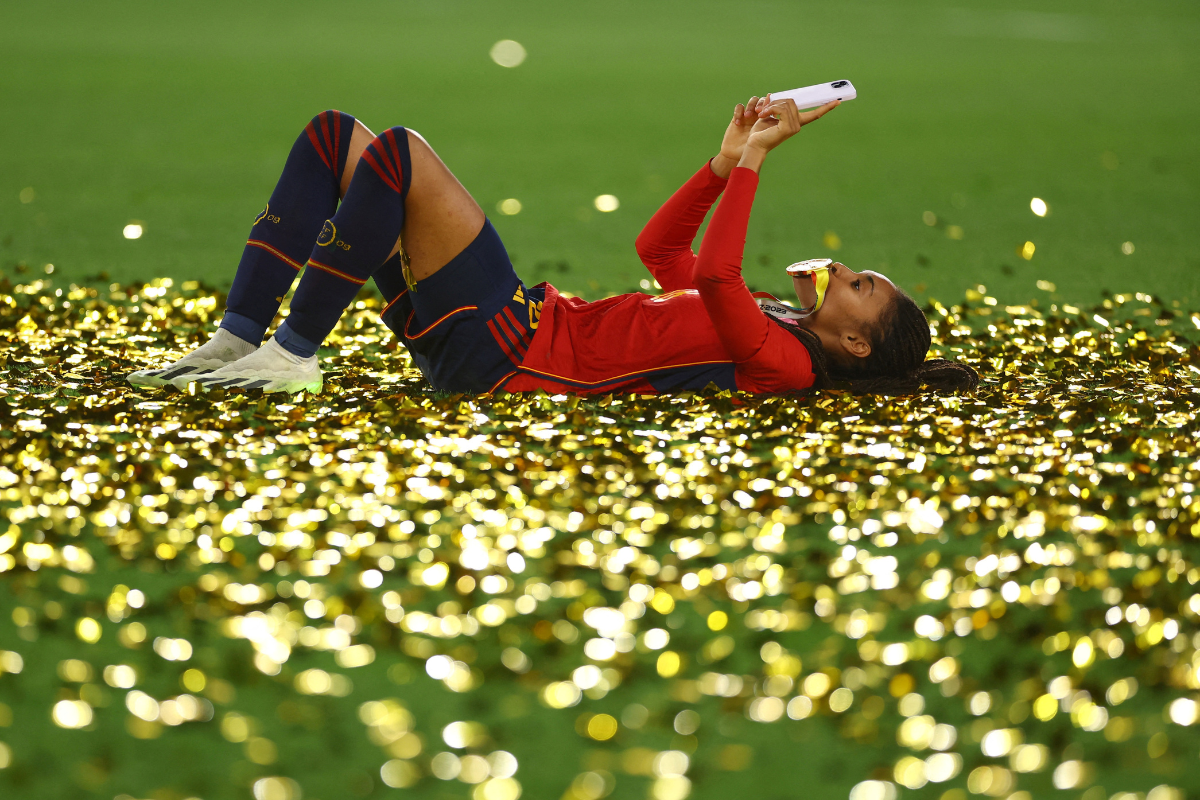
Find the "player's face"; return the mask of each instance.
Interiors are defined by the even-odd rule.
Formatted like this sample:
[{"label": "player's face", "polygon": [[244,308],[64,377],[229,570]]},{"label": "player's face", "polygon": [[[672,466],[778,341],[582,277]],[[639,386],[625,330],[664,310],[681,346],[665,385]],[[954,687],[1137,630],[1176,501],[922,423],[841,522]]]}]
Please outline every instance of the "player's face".
[{"label": "player's face", "polygon": [[[822,306],[805,322],[814,325],[855,318],[870,327],[884,311],[897,291],[895,286],[885,275],[869,270],[856,272],[836,261],[829,269],[829,282]],[[811,278],[804,275],[793,276],[793,281],[801,306],[811,306],[816,298]]]}]

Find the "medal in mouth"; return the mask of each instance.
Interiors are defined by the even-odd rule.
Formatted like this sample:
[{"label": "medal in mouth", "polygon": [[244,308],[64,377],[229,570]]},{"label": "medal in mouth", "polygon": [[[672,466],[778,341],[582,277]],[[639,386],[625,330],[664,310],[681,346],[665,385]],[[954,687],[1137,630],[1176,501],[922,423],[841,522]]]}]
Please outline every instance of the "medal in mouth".
[{"label": "medal in mouth", "polygon": [[789,276],[807,276],[812,280],[817,300],[810,307],[797,309],[804,316],[810,316],[822,307],[829,284],[830,268],[834,261],[828,258],[820,258],[797,262],[787,267],[786,271]]}]

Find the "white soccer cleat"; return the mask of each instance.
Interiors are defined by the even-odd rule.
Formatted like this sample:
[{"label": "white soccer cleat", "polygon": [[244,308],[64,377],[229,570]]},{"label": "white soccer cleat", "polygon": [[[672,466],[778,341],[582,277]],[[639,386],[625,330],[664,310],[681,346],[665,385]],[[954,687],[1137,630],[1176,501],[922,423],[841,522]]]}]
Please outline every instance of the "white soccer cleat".
[{"label": "white soccer cleat", "polygon": [[279,392],[296,393],[302,391],[317,393],[321,390],[323,382],[316,355],[306,358],[295,355],[284,349],[273,337],[259,349],[234,362],[194,380],[204,389],[258,388],[266,392]]},{"label": "white soccer cleat", "polygon": [[185,388],[188,382],[233,363],[257,349],[255,345],[236,336],[223,328],[218,328],[213,337],[206,343],[180,359],[162,368],[137,371],[127,376],[128,383],[139,386],[160,387],[171,385],[181,389]]}]

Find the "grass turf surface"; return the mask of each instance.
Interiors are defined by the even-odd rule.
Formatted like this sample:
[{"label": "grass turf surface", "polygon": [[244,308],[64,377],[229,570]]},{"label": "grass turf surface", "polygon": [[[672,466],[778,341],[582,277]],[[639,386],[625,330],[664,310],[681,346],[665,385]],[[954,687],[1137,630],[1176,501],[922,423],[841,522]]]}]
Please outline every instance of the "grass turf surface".
[{"label": "grass turf surface", "polygon": [[[770,157],[749,234],[746,277],[759,289],[786,291],[781,267],[801,258],[836,254],[822,244],[830,230],[842,241],[836,255],[855,268],[879,268],[911,292],[948,300],[978,282],[1009,303],[1029,300],[1039,279],[1052,281],[1067,300],[1092,301],[1098,290],[1152,292],[1194,306],[1197,296],[1200,105],[1192,88],[1200,46],[1200,14],[1192,2],[1139,3],[1054,2],[1029,12],[990,1],[957,8],[922,2],[879,4],[750,3],[737,7],[696,2],[560,4],[427,3],[285,4],[38,3],[9,9],[0,43],[9,124],[0,135],[0,267],[53,265],[68,279],[105,271],[116,281],[168,276],[220,284],[230,280],[251,221],[269,194],[292,141],[313,113],[334,106],[359,116],[375,130],[402,123],[422,132],[495,220],[523,276],[587,296],[634,289],[644,274],[631,248],[635,234],[660,202],[715,151],[732,106],[747,95],[842,77],[854,80],[862,95]],[[514,70],[492,64],[487,51],[501,37],[522,41],[530,57]],[[621,209],[601,215],[590,204],[602,192],[619,196]],[[513,196],[525,207],[515,218],[496,215],[496,202]],[[120,232],[131,219],[145,221],[145,237],[126,242]],[[1052,213],[1041,220],[1028,210],[1033,196],[1047,199]],[[1014,252],[1026,240],[1038,247],[1029,263]],[[939,217],[937,228],[921,223],[926,210]],[[947,237],[950,224],[962,227],[962,240]]]}]

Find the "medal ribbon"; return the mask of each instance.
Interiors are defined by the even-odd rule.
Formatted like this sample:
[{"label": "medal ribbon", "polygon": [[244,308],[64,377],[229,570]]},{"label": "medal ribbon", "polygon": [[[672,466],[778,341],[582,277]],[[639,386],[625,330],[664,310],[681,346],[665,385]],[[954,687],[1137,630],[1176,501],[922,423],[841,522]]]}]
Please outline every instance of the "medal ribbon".
[{"label": "medal ribbon", "polygon": [[829,283],[829,271],[827,267],[821,266],[802,273],[812,278],[816,295],[816,299],[813,305],[807,308],[796,309],[785,305],[773,297],[756,297],[756,302],[763,311],[792,324],[797,324],[801,320],[807,318],[820,309],[823,304]]},{"label": "medal ribbon", "polygon": [[796,324],[807,316],[805,312],[785,305],[773,297],[755,297],[756,301],[759,306],[764,312],[791,324]]}]

